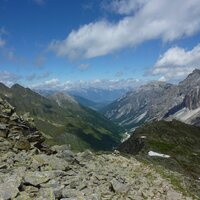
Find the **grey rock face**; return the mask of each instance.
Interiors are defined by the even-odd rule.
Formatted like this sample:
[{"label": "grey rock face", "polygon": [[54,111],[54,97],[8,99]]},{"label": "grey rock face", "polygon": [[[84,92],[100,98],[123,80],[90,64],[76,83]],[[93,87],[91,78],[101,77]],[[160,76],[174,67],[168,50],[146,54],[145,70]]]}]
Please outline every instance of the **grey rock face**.
[{"label": "grey rock face", "polygon": [[[196,124],[193,122],[197,120],[200,124],[200,112],[198,113],[188,112],[195,109],[200,108],[200,95],[199,91],[200,85],[200,70],[194,70],[185,80],[181,82],[177,85],[174,85],[162,82],[153,82],[143,86],[136,90],[128,93],[108,106],[104,111],[105,116],[121,125],[131,129],[140,125],[146,122],[151,121],[155,119],[158,120],[167,118],[172,119],[174,118],[190,124]],[[179,117],[179,112],[181,112],[184,111],[184,115],[195,116],[189,120],[183,117]],[[188,109],[186,113],[183,109]]]},{"label": "grey rock face", "polygon": [[39,172],[35,171],[37,172],[27,172],[25,176],[24,181],[26,184],[30,184],[36,186],[41,185],[41,184],[46,182],[53,178],[54,178],[55,175],[53,175],[55,174],[49,171],[43,172]]},{"label": "grey rock face", "polygon": [[159,119],[163,117],[168,110],[181,102],[182,98],[179,94],[179,88],[171,84],[167,84],[162,82],[154,82],[143,86],[135,91],[127,93],[127,95],[116,101],[107,108],[105,112],[105,116],[119,123],[124,126],[131,127],[137,126],[146,121],[150,121],[156,118]]},{"label": "grey rock face", "polygon": [[186,107],[190,109],[191,110],[193,110],[199,107],[200,107],[200,85],[198,86],[192,90],[186,95],[184,100],[185,106]]},{"label": "grey rock face", "polygon": [[19,189],[18,189],[21,183],[21,178],[16,175],[12,176],[5,178],[6,179],[2,181],[4,182],[0,184],[0,199],[6,200],[10,199],[14,199],[17,195],[19,193]]}]

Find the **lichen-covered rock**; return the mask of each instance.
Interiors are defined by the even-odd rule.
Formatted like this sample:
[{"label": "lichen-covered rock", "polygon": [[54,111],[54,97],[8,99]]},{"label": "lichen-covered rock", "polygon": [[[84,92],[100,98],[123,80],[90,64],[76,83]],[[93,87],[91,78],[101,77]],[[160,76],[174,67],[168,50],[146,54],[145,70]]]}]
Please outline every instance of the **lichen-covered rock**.
[{"label": "lichen-covered rock", "polygon": [[8,134],[9,130],[6,124],[4,124],[0,123],[0,137],[6,138]]},{"label": "lichen-covered rock", "polygon": [[29,142],[26,138],[20,138],[15,144],[15,148],[19,149],[20,150],[30,150],[31,146]]},{"label": "lichen-covered rock", "polygon": [[6,177],[1,183],[0,181],[0,199],[5,200],[12,199],[16,197],[19,192],[19,186],[20,186],[22,181],[21,177],[20,177],[16,175],[11,175],[10,177]]},{"label": "lichen-covered rock", "polygon": [[44,165],[50,166],[49,167],[50,169],[55,170],[64,170],[68,167],[68,163],[64,160],[56,157],[57,156],[51,155],[40,154],[38,155],[34,155],[33,158],[33,162],[34,162],[36,166],[37,164],[39,168],[40,167]]},{"label": "lichen-covered rock", "polygon": [[37,186],[41,184],[46,182],[55,177],[54,173],[52,171],[48,171],[44,172],[34,171],[36,172],[27,172],[24,178],[24,182],[27,184],[30,184],[34,186]]}]

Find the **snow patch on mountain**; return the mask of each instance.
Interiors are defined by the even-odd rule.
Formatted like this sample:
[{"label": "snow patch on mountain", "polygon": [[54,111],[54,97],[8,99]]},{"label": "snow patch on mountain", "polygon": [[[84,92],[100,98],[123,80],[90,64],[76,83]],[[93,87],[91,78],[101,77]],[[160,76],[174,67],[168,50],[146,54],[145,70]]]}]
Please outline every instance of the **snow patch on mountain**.
[{"label": "snow patch on mountain", "polygon": [[153,151],[149,151],[148,154],[149,156],[153,156],[165,158],[170,158],[170,156],[165,154],[158,153]]}]

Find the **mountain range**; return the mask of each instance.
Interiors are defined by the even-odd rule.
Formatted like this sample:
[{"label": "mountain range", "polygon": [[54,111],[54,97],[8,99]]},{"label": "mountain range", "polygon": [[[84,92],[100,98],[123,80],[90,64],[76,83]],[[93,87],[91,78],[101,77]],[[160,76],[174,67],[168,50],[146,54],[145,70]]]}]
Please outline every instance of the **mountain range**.
[{"label": "mountain range", "polygon": [[105,116],[122,126],[130,130],[135,128],[146,122],[154,120],[159,120],[163,119],[168,120],[176,119],[189,124],[200,125],[200,70],[195,69],[186,79],[182,81],[177,85],[172,84],[163,82],[155,81],[148,84],[144,85],[137,89],[129,92],[120,98],[110,104],[103,109],[102,110]]},{"label": "mountain range", "polygon": [[89,88],[70,89],[71,90],[67,91],[71,96],[79,96],[89,100],[96,103],[105,103],[107,104],[115,100],[127,92],[127,90],[125,89],[104,89],[92,87],[87,87]]},{"label": "mountain range", "polygon": [[102,115],[89,108],[87,108],[79,104],[74,98],[69,95],[61,93],[53,93],[48,96],[48,98],[41,95],[27,88],[22,87],[18,84],[13,85],[11,88],[6,87],[2,82],[0,85],[0,96],[7,100],[11,104],[16,107],[17,113],[22,114],[29,113],[31,118],[33,117],[37,127],[43,134],[46,137],[49,144],[62,144],[64,143],[71,144],[72,149],[78,150],[82,150],[87,148],[91,149],[100,150],[107,150],[111,149],[119,144],[120,140],[120,130],[117,126]]},{"label": "mountain range", "polygon": [[[82,105],[83,105],[97,111],[99,111],[101,110],[115,100],[127,92],[130,89],[106,89],[91,87],[86,87],[82,88],[73,88],[66,90],[62,90],[62,93],[69,95]],[[44,90],[39,89],[41,90],[36,90],[34,91],[45,97],[48,97],[52,95],[57,92],[61,92],[58,90],[48,90],[42,89]]]}]

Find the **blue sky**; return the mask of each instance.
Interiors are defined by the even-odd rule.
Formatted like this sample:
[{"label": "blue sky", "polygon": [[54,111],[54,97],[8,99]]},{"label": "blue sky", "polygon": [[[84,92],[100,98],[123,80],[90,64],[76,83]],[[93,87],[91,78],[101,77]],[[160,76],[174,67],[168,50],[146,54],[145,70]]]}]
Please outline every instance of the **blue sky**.
[{"label": "blue sky", "polygon": [[111,83],[113,87],[124,87],[137,85],[152,80],[156,80],[176,82],[188,75],[195,68],[200,68],[200,0],[194,0],[187,1],[177,0],[93,0],[21,0],[17,1],[11,0],[0,0],[0,80],[8,85],[18,82],[26,86],[38,88],[59,88],[63,89],[76,86],[81,84],[99,86]]}]

